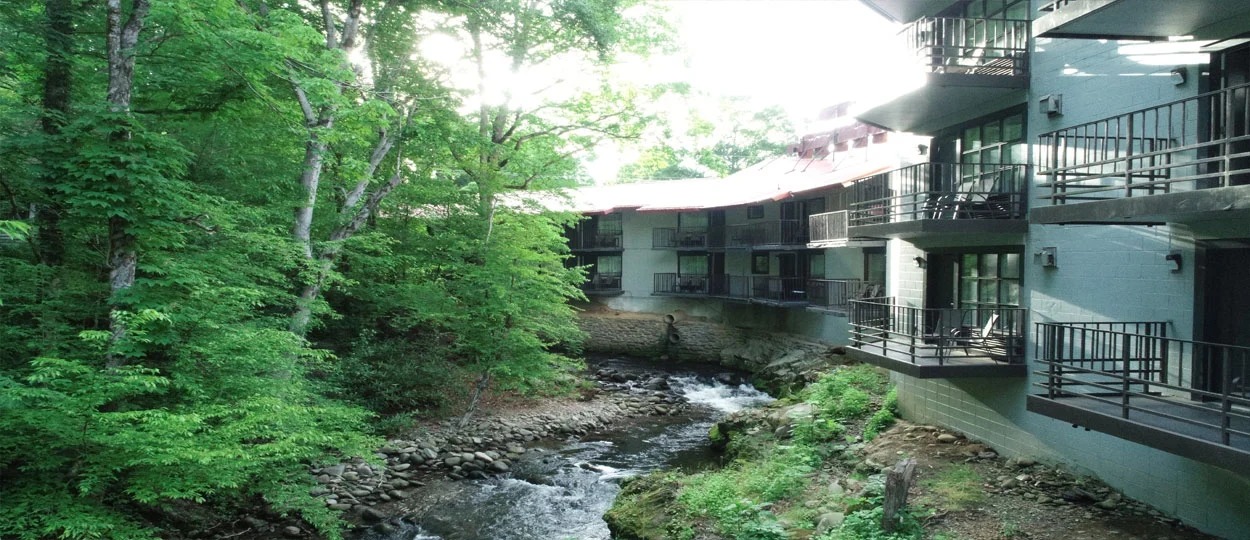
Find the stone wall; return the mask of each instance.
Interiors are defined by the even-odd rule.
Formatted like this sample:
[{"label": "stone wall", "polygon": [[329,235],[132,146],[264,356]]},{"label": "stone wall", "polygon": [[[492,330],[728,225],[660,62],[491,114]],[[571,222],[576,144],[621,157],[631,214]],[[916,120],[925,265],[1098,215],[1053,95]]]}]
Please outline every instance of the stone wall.
[{"label": "stone wall", "polygon": [[584,349],[590,353],[630,355],[684,361],[714,363],[759,375],[758,381],[780,392],[813,379],[822,371],[844,362],[841,348],[813,341],[791,334],[730,326],[716,321],[670,315],[630,312],[593,311],[580,313],[579,319],[581,328],[588,336]]}]

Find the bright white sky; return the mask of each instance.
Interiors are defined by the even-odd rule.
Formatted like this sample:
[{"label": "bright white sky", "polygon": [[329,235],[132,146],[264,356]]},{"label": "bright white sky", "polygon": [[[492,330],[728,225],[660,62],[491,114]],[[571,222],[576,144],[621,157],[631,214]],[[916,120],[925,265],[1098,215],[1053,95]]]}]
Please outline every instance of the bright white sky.
[{"label": "bright white sky", "polygon": [[901,42],[895,35],[901,28],[855,0],[670,0],[664,3],[678,19],[676,25],[688,59],[684,78],[699,88],[718,94],[751,96],[762,106],[773,104],[784,106],[795,120],[810,117],[824,107],[848,100],[861,100],[888,92],[893,85],[901,84],[899,62],[904,61]]}]

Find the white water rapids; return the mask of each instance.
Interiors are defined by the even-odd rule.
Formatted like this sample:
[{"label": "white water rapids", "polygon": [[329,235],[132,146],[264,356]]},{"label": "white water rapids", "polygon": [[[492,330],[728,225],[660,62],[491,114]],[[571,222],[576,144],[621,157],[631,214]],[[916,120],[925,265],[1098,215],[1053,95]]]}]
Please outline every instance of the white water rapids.
[{"label": "white water rapids", "polygon": [[619,492],[618,480],[667,467],[693,466],[709,463],[713,457],[708,450],[707,433],[713,422],[733,412],[770,402],[773,398],[749,385],[729,385],[702,374],[682,373],[669,376],[670,391],[685,398],[691,406],[688,412],[676,416],[647,418],[628,427],[593,435],[550,451],[533,454],[515,463],[510,477],[444,483],[438,493],[422,495],[436,499],[413,516],[419,525],[403,522],[391,535],[366,534],[362,538],[375,540],[606,540],[611,536],[602,518]]}]

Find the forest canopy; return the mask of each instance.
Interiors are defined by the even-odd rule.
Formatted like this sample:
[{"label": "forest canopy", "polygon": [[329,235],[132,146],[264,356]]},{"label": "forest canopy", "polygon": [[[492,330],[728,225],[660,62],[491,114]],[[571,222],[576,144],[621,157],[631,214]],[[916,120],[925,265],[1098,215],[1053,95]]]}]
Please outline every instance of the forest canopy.
[{"label": "forest canopy", "polygon": [[[605,67],[616,53],[640,54],[664,43],[664,25],[628,0],[321,0],[317,2],[242,0],[12,0],[0,7],[0,439],[0,538],[152,538],[181,519],[187,504],[225,508],[260,501],[279,512],[295,512],[333,537],[339,519],[309,495],[309,465],[373,452],[380,418],[402,420],[416,411],[472,402],[486,388],[540,390],[562,385],[580,338],[568,300],[579,298],[583,271],[569,265],[562,230],[575,216],[540,211],[513,194],[572,185],[585,177],[575,157],[604,139],[635,138],[645,122],[634,87],[607,83]],[[452,64],[429,62],[419,48],[435,33],[460,46]],[[585,74],[576,83],[543,78],[571,66]]]}]

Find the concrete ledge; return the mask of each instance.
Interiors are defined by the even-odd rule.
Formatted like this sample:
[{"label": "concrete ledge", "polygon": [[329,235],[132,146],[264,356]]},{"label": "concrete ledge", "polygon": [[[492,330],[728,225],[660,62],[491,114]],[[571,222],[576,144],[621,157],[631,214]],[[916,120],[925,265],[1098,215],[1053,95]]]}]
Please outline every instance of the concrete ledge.
[{"label": "concrete ledge", "polygon": [[1250,185],[1246,185],[1153,195],[1119,198],[1100,201],[1077,202],[1060,205],[1035,207],[1030,210],[1030,222],[1037,224],[1157,224],[1169,222],[1188,222],[1217,219],[1244,218],[1250,215]]},{"label": "concrete ledge", "polygon": [[856,226],[848,228],[853,235],[862,236],[908,239],[926,236],[1005,233],[1010,234],[1025,234],[1028,229],[1028,221],[1023,219],[926,219],[880,224]]},{"label": "concrete ledge", "polygon": [[1181,434],[1154,426],[1089,409],[1065,402],[1061,399],[1050,399],[1044,396],[1028,395],[1026,409],[1032,412],[1106,434],[1229,470],[1240,475],[1250,477],[1250,452]]},{"label": "concrete ledge", "polygon": [[847,356],[857,361],[874,365],[892,371],[920,379],[986,378],[1023,377],[1027,376],[1028,370],[1025,364],[1011,364],[988,361],[984,363],[953,365],[925,365],[908,362],[868,352],[849,346],[846,350]]}]

